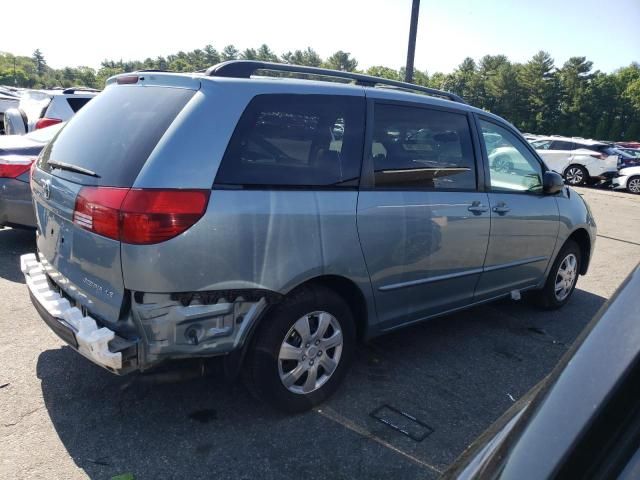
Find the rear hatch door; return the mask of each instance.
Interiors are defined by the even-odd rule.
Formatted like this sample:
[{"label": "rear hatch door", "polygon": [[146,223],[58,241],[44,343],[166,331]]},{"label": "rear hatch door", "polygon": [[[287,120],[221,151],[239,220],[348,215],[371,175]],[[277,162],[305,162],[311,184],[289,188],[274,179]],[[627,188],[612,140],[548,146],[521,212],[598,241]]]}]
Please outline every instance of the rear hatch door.
[{"label": "rear hatch door", "polygon": [[101,211],[93,211],[89,218],[73,217],[79,194],[117,188],[127,190],[132,187],[138,174],[153,150],[177,115],[195,94],[191,89],[154,86],[112,85],[85,106],[53,139],[43,151],[33,172],[32,187],[38,227],[37,244],[41,261],[49,268],[52,280],[71,298],[88,313],[104,323],[112,325],[121,315],[126,306],[126,297],[121,268],[121,245],[117,233],[114,238],[96,233],[90,227],[100,221]]}]

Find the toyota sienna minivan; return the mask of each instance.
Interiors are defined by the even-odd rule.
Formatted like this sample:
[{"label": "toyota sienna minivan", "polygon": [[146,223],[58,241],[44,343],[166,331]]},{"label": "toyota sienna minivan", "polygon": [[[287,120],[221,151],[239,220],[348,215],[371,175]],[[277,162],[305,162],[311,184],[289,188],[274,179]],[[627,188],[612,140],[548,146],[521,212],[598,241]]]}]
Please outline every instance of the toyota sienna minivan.
[{"label": "toyota sienna minivan", "polygon": [[582,198],[549,169],[519,132],[503,119],[470,106],[455,94],[348,72],[247,61],[234,61],[215,65],[203,74],[137,72],[111,77],[104,92],[78,112],[43,151],[30,173],[37,223],[37,252],[22,256],[21,265],[34,306],[51,329],[86,358],[116,374],[147,370],[171,359],[223,356],[226,372],[242,373],[252,392],[278,408],[292,412],[305,410],[327,398],[344,378],[357,342],[424,320],[507,296],[517,299],[526,291],[545,308],[559,308],[569,300],[579,275],[586,273],[596,237],[594,219]]}]

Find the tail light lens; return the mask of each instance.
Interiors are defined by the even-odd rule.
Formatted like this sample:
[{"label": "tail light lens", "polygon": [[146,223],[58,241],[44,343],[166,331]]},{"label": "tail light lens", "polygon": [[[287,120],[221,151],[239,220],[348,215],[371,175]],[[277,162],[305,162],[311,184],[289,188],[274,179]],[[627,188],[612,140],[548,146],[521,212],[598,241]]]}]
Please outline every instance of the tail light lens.
[{"label": "tail light lens", "polygon": [[29,171],[35,159],[36,158],[27,158],[21,156],[17,157],[0,157],[0,178],[15,178]]},{"label": "tail light lens", "polygon": [[73,217],[73,222],[80,227],[106,237],[118,240],[120,239],[120,207],[129,190],[125,188],[97,187],[83,187],[80,191],[76,199]]},{"label": "tail light lens", "polygon": [[35,130],[36,130],[48,127],[57,124],[61,123],[62,119],[50,118],[45,117],[38,120],[35,125]]},{"label": "tail light lens", "polygon": [[149,244],[158,243],[174,237],[185,231],[198,221],[204,213],[209,199],[209,190],[145,190],[131,189],[126,197],[121,209],[122,223],[121,238],[123,242],[137,244]]},{"label": "tail light lens", "polygon": [[601,153],[592,153],[588,155],[595,158],[596,158],[600,160],[605,160],[608,156],[607,154]]},{"label": "tail light lens", "polygon": [[132,244],[151,244],[163,242],[184,232],[196,223],[202,216],[206,210],[210,194],[209,190],[177,190],[135,189],[108,187],[83,187],[77,196],[73,219],[74,223],[82,228],[113,239]]}]

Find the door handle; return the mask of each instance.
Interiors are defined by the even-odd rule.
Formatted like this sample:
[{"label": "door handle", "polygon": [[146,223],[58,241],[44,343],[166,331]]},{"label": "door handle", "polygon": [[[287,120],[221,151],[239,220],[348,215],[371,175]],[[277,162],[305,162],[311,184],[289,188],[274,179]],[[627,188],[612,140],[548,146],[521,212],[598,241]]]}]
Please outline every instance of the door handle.
[{"label": "door handle", "polygon": [[499,202],[495,207],[493,207],[492,211],[501,215],[505,214],[510,211],[510,209],[507,205],[507,204],[503,202]]},{"label": "door handle", "polygon": [[471,206],[468,207],[468,211],[472,212],[475,215],[480,215],[483,213],[488,211],[488,207],[484,205],[482,205],[480,201],[473,201],[471,205]]}]

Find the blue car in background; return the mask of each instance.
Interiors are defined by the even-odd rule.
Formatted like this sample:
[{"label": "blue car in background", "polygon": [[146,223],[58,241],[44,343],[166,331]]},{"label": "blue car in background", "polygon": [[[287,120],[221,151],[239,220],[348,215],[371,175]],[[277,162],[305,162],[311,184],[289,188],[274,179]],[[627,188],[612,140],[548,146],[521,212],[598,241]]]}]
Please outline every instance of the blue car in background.
[{"label": "blue car in background", "polygon": [[64,124],[60,124],[35,131],[26,135],[14,135],[0,136],[0,226],[35,228],[36,224],[29,183],[29,172],[32,164],[46,144],[60,131]]}]

